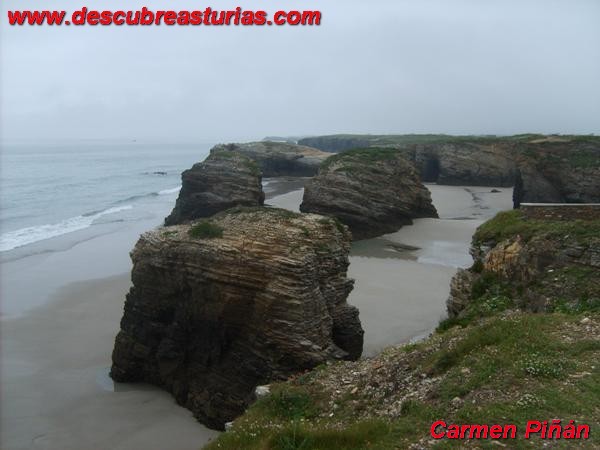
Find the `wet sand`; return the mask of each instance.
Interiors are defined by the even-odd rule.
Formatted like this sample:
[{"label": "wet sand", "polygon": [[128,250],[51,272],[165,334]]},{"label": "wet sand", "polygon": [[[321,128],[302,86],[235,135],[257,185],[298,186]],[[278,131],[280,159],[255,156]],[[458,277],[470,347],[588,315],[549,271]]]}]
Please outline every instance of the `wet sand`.
[{"label": "wet sand", "polygon": [[112,347],[121,316],[125,292],[129,289],[129,273],[105,279],[72,284],[59,290],[50,303],[18,319],[3,321],[2,326],[2,378],[1,389],[2,407],[1,448],[8,450],[26,449],[95,450],[111,449],[130,450],[196,449],[218,434],[198,423],[187,410],[176,405],[168,393],[147,385],[120,385],[115,389],[112,381],[108,376]]},{"label": "wet sand", "polygon": [[[3,276],[14,280],[8,305],[3,290],[3,307],[21,313],[17,318],[3,318],[1,322],[1,394],[0,448],[10,450],[33,449],[71,450],[140,449],[197,449],[217,434],[198,423],[187,410],[176,405],[169,394],[147,385],[115,385],[107,375],[115,335],[119,326],[125,294],[130,287],[127,254],[135,237],[134,229],[115,236],[102,236],[54,253],[45,253],[3,264]],[[443,220],[422,219],[396,233],[353,244],[349,275],[357,280],[349,301],[360,308],[365,335],[365,355],[371,355],[386,346],[427,334],[444,314],[449,281],[457,267],[470,264],[468,246],[474,229],[497,210],[510,208],[509,189],[499,194],[489,194],[489,188],[430,187]],[[301,201],[303,180],[290,183],[276,181],[267,188],[267,204],[297,210]],[[18,307],[22,298],[27,304],[30,291],[36,293],[36,303],[25,308]],[[55,291],[56,281],[44,285],[44,279],[59,276],[64,285]],[[113,275],[99,280],[89,280],[91,273]],[[27,283],[28,275],[37,285],[31,289]]]},{"label": "wet sand", "polygon": [[[511,208],[512,189],[500,188],[498,193],[491,193],[492,188],[428,185],[441,219],[417,219],[412,226],[406,226],[397,232],[380,237],[354,243],[350,257],[349,276],[357,281],[348,301],[359,308],[361,321],[365,332],[364,356],[374,355],[386,347],[428,335],[446,315],[446,300],[448,296],[450,280],[458,267],[468,267],[473,263],[469,253],[470,241],[476,228],[499,211]],[[303,191],[299,190],[276,198],[270,202],[275,206],[296,210],[301,202]]]}]

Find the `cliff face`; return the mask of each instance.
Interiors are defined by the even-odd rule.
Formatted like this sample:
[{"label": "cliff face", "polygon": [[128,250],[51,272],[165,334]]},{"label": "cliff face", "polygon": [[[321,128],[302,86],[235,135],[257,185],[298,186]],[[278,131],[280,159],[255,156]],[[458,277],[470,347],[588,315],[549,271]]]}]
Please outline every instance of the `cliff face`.
[{"label": "cliff face", "polygon": [[353,135],[333,135],[331,136],[319,136],[303,138],[298,141],[299,145],[307,146],[328,152],[332,152],[336,153],[359,148],[365,148],[371,146],[373,139],[367,136]]},{"label": "cliff face", "polygon": [[513,200],[516,207],[525,202],[542,203],[589,203],[600,202],[600,141],[596,139],[562,139],[556,138],[536,141],[526,145],[521,146],[517,154],[516,162],[518,169]]},{"label": "cliff face", "polygon": [[438,135],[398,135],[382,136],[341,135],[306,138],[298,142],[332,152],[341,152],[356,148],[379,147],[395,148],[401,151],[407,159],[413,161],[419,172],[423,181],[449,185],[471,185],[511,187],[515,182],[515,167],[513,153],[514,142],[497,138],[461,137]]},{"label": "cliff face", "polygon": [[600,197],[600,137],[590,136],[559,136],[525,135],[499,137],[489,136],[401,135],[376,136],[364,135],[336,135],[302,139],[300,143],[313,146],[324,150],[338,152],[361,147],[387,147],[400,149],[407,158],[414,162],[424,181],[450,185],[515,186],[515,206],[522,202],[597,202]]},{"label": "cliff face", "polygon": [[121,330],[117,336],[113,353],[112,379],[122,382],[149,382],[170,391],[180,404],[190,409],[201,422],[220,429],[243,411],[252,400],[255,387],[314,367],[330,359],[358,359],[362,352],[363,333],[356,308],[348,305],[346,301],[354,282],[346,277],[350,239],[348,230],[330,219],[315,215],[301,215],[282,210],[263,208],[244,209],[238,208],[218,214],[207,222],[163,228],[143,234],[131,254],[133,260],[132,287],[127,296]]},{"label": "cliff face", "polygon": [[412,164],[406,160],[400,152],[392,149],[366,149],[346,152],[333,157],[323,164],[318,175],[307,183],[300,209],[304,212],[312,212],[332,216],[349,226],[355,239],[364,239],[395,231],[403,225],[412,223],[412,218],[425,217],[437,217],[437,213],[431,202],[430,194],[420,181],[417,173]]},{"label": "cliff face", "polygon": [[323,152],[314,148],[281,142],[275,142],[264,141],[251,143],[218,145],[213,150],[234,151],[244,155],[256,162],[265,177],[292,176],[305,177],[314,176],[317,172],[320,164],[332,154]]},{"label": "cliff face", "polygon": [[208,217],[218,212],[237,206],[256,206],[263,205],[265,196],[262,190],[262,177],[257,165],[247,157],[236,152],[213,149],[204,162],[196,164],[190,169],[183,172],[182,177],[182,187],[174,209],[165,220],[165,225],[174,225],[204,217]]},{"label": "cliff face", "polygon": [[447,303],[449,316],[454,319],[480,313],[490,308],[513,307],[535,312],[552,312],[556,310],[574,311],[600,307],[600,219],[568,221],[569,207],[565,206],[565,212],[561,220],[540,220],[525,217],[521,211],[505,212],[483,225],[475,235],[472,248],[475,263],[472,269],[459,271],[452,281],[450,296]]},{"label": "cliff face", "polygon": [[507,187],[513,186],[515,178],[515,166],[511,152],[510,146],[492,143],[491,144],[471,143],[466,142],[459,144],[452,143],[442,144],[416,145],[408,148],[410,156],[414,161],[421,174],[422,179],[427,182],[435,182],[446,185],[502,186]]}]

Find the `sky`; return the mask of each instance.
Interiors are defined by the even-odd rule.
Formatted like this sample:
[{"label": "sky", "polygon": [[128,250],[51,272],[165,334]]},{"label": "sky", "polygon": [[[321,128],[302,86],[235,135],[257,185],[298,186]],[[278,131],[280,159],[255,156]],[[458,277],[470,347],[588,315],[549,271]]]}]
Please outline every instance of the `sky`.
[{"label": "sky", "polygon": [[[193,0],[2,0],[0,28],[0,132],[3,139],[149,139],[223,141],[260,139],[267,135],[296,136],[340,133],[404,133],[511,134],[527,132],[600,134],[600,1],[596,0],[281,0],[215,0],[208,2]],[[73,10],[86,6],[97,9],[137,9],[145,6],[156,9],[227,9],[304,10],[322,10],[323,18],[320,27],[8,27],[7,10],[36,8]]]}]

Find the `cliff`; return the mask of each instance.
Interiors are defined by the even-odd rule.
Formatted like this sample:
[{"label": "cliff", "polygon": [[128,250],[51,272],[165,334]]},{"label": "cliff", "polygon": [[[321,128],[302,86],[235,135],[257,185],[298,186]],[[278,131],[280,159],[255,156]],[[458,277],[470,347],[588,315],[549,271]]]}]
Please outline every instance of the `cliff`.
[{"label": "cliff", "polygon": [[362,353],[363,333],[356,308],[348,305],[346,301],[354,282],[346,277],[351,236],[346,228],[327,218],[315,215],[302,215],[271,208],[238,208],[217,214],[207,221],[158,229],[142,235],[131,254],[133,264],[132,279],[133,285],[127,296],[120,330],[115,341],[111,377],[118,382],[146,382],[159,386],[172,393],[178,403],[191,410],[200,421],[209,426],[222,429],[225,423],[240,415],[252,400],[255,387],[312,368],[329,360],[340,359],[357,359]]},{"label": "cliff", "polygon": [[218,145],[213,150],[234,151],[244,155],[256,162],[265,177],[291,176],[304,177],[312,176],[316,174],[321,163],[332,154],[324,152],[317,149],[283,142],[276,142],[262,141],[253,143]]},{"label": "cliff", "polygon": [[402,154],[394,149],[372,149],[354,150],[333,156],[322,165],[318,175],[309,181],[306,186],[300,211],[309,212],[332,216],[351,228],[354,240],[363,239],[397,231],[401,226],[412,223],[412,218],[425,217],[437,217],[437,213],[431,202],[430,194],[420,181],[417,173],[412,164],[404,158]]},{"label": "cliff", "polygon": [[566,137],[542,139],[520,146],[516,158],[516,164],[518,168],[513,199],[516,208],[522,203],[530,202],[543,203],[589,203],[600,202],[600,139],[589,137],[570,138]]},{"label": "cliff", "polygon": [[396,148],[402,151],[408,160],[413,161],[418,170],[423,181],[449,185],[513,186],[515,178],[515,168],[513,152],[515,143],[535,137],[539,135],[529,135],[501,138],[494,136],[409,135],[334,135],[301,139],[300,143],[313,146],[323,150],[338,152],[355,148],[380,147]]},{"label": "cliff", "polygon": [[237,152],[213,149],[204,162],[195,164],[192,168],[182,173],[182,188],[173,211],[165,220],[165,225],[174,225],[205,217],[209,217],[218,212],[237,206],[256,206],[263,205],[265,196],[262,190],[262,178],[259,168],[251,159]]},{"label": "cliff", "polygon": [[475,262],[471,270],[460,270],[452,281],[448,309],[450,319],[459,321],[479,314],[487,307],[507,308],[512,307],[534,312],[574,311],[600,307],[600,221],[596,216],[586,220],[567,220],[570,212],[580,216],[572,207],[566,205],[560,219],[552,218],[548,220],[528,217],[520,210],[501,213],[478,229],[473,241],[472,252]]},{"label": "cliff", "polygon": [[389,135],[342,135],[324,136],[301,139],[300,143],[328,151],[339,152],[356,148],[379,147],[395,148],[401,150],[407,158],[415,163],[423,181],[451,185],[516,186],[515,203],[526,202],[571,202],[598,201],[600,177],[596,168],[600,165],[600,136],[548,136],[532,134],[511,136]]},{"label": "cliff", "polygon": [[[599,221],[546,221],[525,219],[519,210],[501,214],[482,226],[474,238],[473,247],[476,261],[462,290],[469,293],[465,303],[429,337],[419,342],[388,348],[379,355],[354,362],[336,362],[270,387],[271,395],[260,399],[220,437],[206,448],[210,450],[302,448],[306,450],[374,448],[378,449],[499,448],[600,448],[600,436],[592,431],[600,426],[598,403],[600,340],[600,284]],[[445,422],[433,430],[451,438],[451,424],[516,425],[517,431],[514,439],[474,430],[476,434],[452,439],[434,439],[431,434],[432,424],[441,420]],[[525,439],[526,423],[531,420],[547,421],[549,425],[553,419],[560,419],[560,439],[545,438],[538,432]],[[574,430],[575,426],[587,426],[591,431],[587,439],[564,439],[566,430]]]}]

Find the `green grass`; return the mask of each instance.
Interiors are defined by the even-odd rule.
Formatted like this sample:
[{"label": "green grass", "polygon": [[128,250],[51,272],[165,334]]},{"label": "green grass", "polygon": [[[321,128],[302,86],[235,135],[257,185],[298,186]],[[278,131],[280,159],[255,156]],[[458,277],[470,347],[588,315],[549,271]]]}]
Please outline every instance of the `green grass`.
[{"label": "green grass", "polygon": [[[441,441],[429,444],[429,428],[435,420],[444,419],[449,423],[516,424],[519,430],[518,439],[504,442],[511,449],[538,448],[543,443],[538,440],[523,440],[526,421],[560,419],[588,424],[594,431],[600,427],[600,341],[597,325],[600,320],[600,285],[596,268],[571,265],[542,271],[536,279],[523,284],[514,279],[508,280],[489,272],[481,262],[470,269],[477,279],[472,285],[470,302],[458,318],[442,321],[433,336],[420,342],[386,350],[372,360],[326,365],[286,382],[272,385],[272,396],[259,400],[235,423],[232,431],[222,434],[207,449],[303,450],[408,448],[414,444],[436,449],[499,448],[491,440],[469,441]],[[518,210],[500,214],[477,230],[475,241],[496,242],[519,235],[531,244],[544,245],[543,239],[572,237],[587,244],[598,239],[598,221],[574,222],[548,222],[525,220]],[[552,449],[600,448],[600,434],[592,433],[589,441],[552,441]],[[527,293],[551,299],[549,311],[544,313],[522,312]],[[356,368],[361,375],[348,387],[344,387],[344,378]],[[392,415],[384,413],[401,398],[398,412]]]},{"label": "green grass", "polygon": [[235,160],[239,161],[242,166],[249,170],[252,175],[259,176],[263,175],[260,168],[256,162],[245,155],[236,151],[226,150],[220,150],[218,151],[213,151],[210,156],[211,159],[218,160]]},{"label": "green grass", "polygon": [[[439,335],[396,353],[398,368],[409,366],[414,373],[443,378],[424,398],[411,398],[402,403],[399,416],[392,418],[358,416],[360,412],[385,408],[385,398],[369,405],[369,395],[361,397],[368,404],[360,409],[351,401],[340,401],[334,417],[327,415],[329,394],[318,381],[331,370],[327,367],[294,381],[276,385],[273,396],[257,401],[246,414],[236,421],[232,431],[222,434],[207,449],[322,449],[372,449],[405,448],[429,437],[429,428],[434,420],[443,419],[450,423],[516,423],[519,430],[518,439],[510,442],[510,449],[530,448],[541,441],[526,441],[522,439],[525,423],[531,419],[550,420],[557,417],[589,424],[594,431],[600,424],[600,413],[597,408],[600,391],[600,367],[594,364],[600,355],[600,342],[596,336],[585,336],[577,326],[582,316],[555,314],[535,314],[521,313],[508,317],[496,315],[463,330],[455,329],[441,340]],[[553,442],[554,448],[592,448],[600,444],[599,437],[593,433],[587,442]],[[439,441],[433,448],[448,449],[461,448],[465,441]],[[497,448],[488,440],[474,442],[482,448]],[[458,404],[454,403],[457,397],[462,401]]]},{"label": "green grass", "polygon": [[[379,135],[362,135],[344,134],[325,136],[319,136],[315,139],[332,142],[356,142],[357,146],[413,145],[416,144],[441,144],[445,143],[464,144],[478,144],[513,143],[525,143],[550,137],[555,137],[574,142],[596,144],[600,143],[600,136],[586,135],[546,135],[530,133],[508,136],[484,135],[457,135],[435,134]],[[316,138],[309,138],[307,142],[310,143],[310,140]]]},{"label": "green grass", "polygon": [[206,239],[221,238],[223,235],[223,228],[213,223],[207,221],[203,221],[192,226],[189,231],[189,235],[193,238],[198,239]]},{"label": "green grass", "polygon": [[572,167],[579,167],[583,168],[594,167],[600,167],[600,150],[593,152],[591,151],[581,150],[576,152],[572,152],[569,156],[569,162]]},{"label": "green grass", "polygon": [[580,220],[574,221],[546,221],[526,219],[520,210],[512,210],[498,213],[494,218],[481,225],[477,230],[474,236],[474,243],[479,244],[489,242],[493,242],[497,243],[503,240],[520,235],[526,242],[533,237],[574,237],[581,241],[592,239],[600,236],[600,220],[596,220],[584,221]]},{"label": "green grass", "polygon": [[369,148],[365,148],[350,150],[342,153],[336,154],[328,158],[320,165],[320,173],[326,173],[334,166],[336,166],[336,171],[352,171],[356,169],[356,164],[360,165],[362,169],[369,168],[369,164],[377,162],[396,159],[400,155],[399,150],[387,148],[378,148],[373,147]]},{"label": "green grass", "polygon": [[248,207],[238,206],[240,207],[235,207],[217,214],[217,216],[229,215],[246,214],[255,214],[253,213],[267,214],[282,219],[289,220],[296,219],[302,217],[302,214],[294,212],[289,210],[278,208],[263,206]]}]

